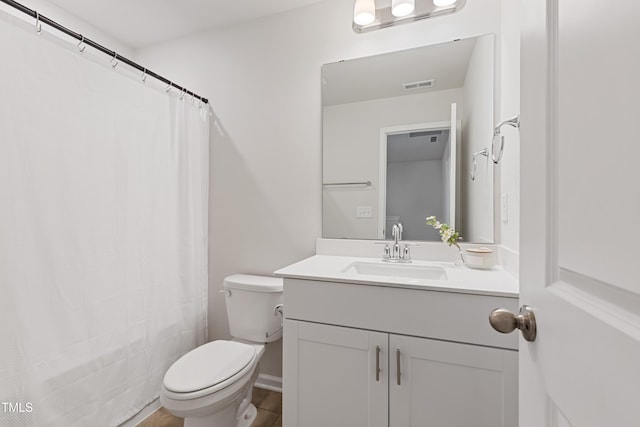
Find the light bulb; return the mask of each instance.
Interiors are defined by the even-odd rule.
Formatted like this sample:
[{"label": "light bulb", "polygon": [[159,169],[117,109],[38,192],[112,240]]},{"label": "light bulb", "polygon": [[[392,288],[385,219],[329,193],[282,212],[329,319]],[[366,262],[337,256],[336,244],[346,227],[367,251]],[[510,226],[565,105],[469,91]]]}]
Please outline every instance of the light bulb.
[{"label": "light bulb", "polygon": [[458,1],[456,0],[433,0],[434,5],[438,7],[443,7],[450,6],[456,3]]},{"label": "light bulb", "polygon": [[415,0],[392,0],[392,15],[396,17],[401,17],[406,16],[410,14],[414,11],[415,7]]},{"label": "light bulb", "polygon": [[367,25],[371,23],[375,20],[375,13],[376,13],[374,0],[356,0],[354,8],[354,22],[358,25]]}]

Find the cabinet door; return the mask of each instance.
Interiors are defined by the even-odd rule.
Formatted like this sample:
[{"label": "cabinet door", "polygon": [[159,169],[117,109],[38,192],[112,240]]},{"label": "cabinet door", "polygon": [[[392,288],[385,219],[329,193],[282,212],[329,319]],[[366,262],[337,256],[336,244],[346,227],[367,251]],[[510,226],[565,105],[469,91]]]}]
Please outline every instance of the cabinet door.
[{"label": "cabinet door", "polygon": [[[285,320],[284,325],[283,419],[285,427],[388,427],[388,334],[291,320]],[[380,373],[376,376],[376,366],[380,366]]]},{"label": "cabinet door", "polygon": [[518,422],[517,402],[517,351],[403,336],[391,335],[389,340],[391,353],[390,366],[389,410],[390,427],[459,427],[463,426],[484,427],[516,427]]}]

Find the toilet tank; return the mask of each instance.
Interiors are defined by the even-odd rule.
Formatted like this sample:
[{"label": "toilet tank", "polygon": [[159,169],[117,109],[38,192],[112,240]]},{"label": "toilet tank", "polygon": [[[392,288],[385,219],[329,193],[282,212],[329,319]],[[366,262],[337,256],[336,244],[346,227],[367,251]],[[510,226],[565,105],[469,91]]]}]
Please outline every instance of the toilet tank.
[{"label": "toilet tank", "polygon": [[276,311],[276,307],[283,302],[283,280],[279,278],[251,275],[239,274],[226,277],[223,284],[225,293],[228,321],[232,337],[243,340],[260,343],[275,341],[282,337],[282,317],[280,312]]}]

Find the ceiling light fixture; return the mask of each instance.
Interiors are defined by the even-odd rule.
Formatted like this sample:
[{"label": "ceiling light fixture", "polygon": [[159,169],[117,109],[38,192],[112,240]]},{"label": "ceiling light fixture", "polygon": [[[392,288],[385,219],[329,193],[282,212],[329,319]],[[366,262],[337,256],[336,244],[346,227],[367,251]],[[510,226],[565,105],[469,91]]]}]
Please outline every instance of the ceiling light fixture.
[{"label": "ceiling light fixture", "polygon": [[354,8],[354,18],[353,20],[355,24],[362,26],[370,24],[374,22],[376,15],[375,0],[356,0]]},{"label": "ceiling light fixture", "polygon": [[375,0],[355,0],[353,23],[353,30],[357,33],[361,33],[388,27],[404,23],[412,22],[438,16],[454,13],[462,9],[467,0],[401,0],[383,1],[379,0],[379,3],[385,3],[380,8],[376,8]]},{"label": "ceiling light fixture", "polygon": [[[396,17],[402,17],[406,16],[410,14],[414,11],[415,7],[415,0],[392,0],[392,15]],[[438,0],[441,1],[443,0]]]}]

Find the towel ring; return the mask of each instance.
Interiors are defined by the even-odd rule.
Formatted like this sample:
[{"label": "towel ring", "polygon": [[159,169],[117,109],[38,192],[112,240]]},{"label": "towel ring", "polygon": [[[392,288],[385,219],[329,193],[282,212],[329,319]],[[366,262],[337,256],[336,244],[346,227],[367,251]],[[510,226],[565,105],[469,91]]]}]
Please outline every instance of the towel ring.
[{"label": "towel ring", "polygon": [[[492,141],[491,150],[492,156],[492,160],[494,164],[498,164],[501,159],[504,149],[504,136],[498,133],[499,134],[494,134]],[[497,156],[495,155],[496,151],[494,147],[495,147],[496,138],[499,138],[499,148],[497,152]]]},{"label": "towel ring", "polygon": [[[508,125],[513,127],[519,130],[520,124],[520,119],[518,114],[510,119],[501,122],[494,128],[494,132],[491,147],[491,154],[492,160],[494,164],[498,164],[501,159],[503,153],[504,147],[504,137],[501,133],[501,129],[504,125]],[[499,150],[496,157],[495,142],[497,137],[500,137],[500,141]]]},{"label": "towel ring", "polygon": [[472,163],[471,180],[475,182],[476,166],[477,168],[476,162],[476,158],[479,154],[485,157],[488,157],[489,153],[488,147],[484,147],[483,149],[473,154],[472,159]]}]

